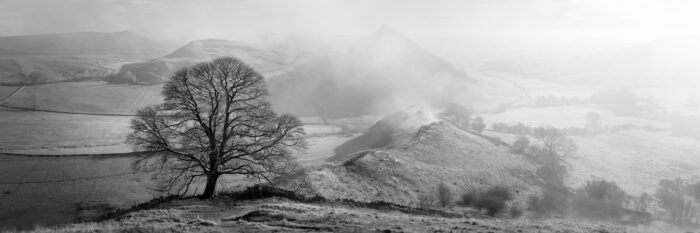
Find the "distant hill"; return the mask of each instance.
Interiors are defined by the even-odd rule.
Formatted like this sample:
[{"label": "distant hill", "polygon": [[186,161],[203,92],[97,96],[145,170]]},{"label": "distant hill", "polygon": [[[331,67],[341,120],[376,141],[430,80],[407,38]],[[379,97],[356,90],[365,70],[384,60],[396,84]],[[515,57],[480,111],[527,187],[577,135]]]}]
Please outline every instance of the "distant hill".
[{"label": "distant hill", "polygon": [[473,80],[462,71],[455,68],[450,64],[435,56],[403,35],[387,27],[383,27],[378,32],[355,43],[348,51],[336,56],[318,57],[290,72],[271,79],[269,83],[272,95],[272,102],[278,110],[306,116],[352,116],[378,113],[383,115],[411,105],[425,106],[467,93]]},{"label": "distant hill", "polygon": [[110,55],[132,55],[148,57],[155,57],[163,55],[167,49],[160,43],[134,32],[126,31],[121,32],[86,32],[53,34],[0,37],[0,54],[5,55]]},{"label": "distant hill", "polygon": [[164,82],[178,69],[199,62],[210,60],[217,57],[226,56],[234,56],[239,58],[262,74],[267,76],[271,74],[274,75],[278,72],[283,72],[293,61],[291,57],[279,52],[261,49],[248,44],[232,41],[213,39],[207,39],[190,42],[186,45],[163,57],[149,61],[129,64],[124,65],[117,73],[109,78],[108,81],[120,83],[133,83],[148,84]]},{"label": "distant hill", "polygon": [[384,118],[371,128],[369,132],[342,145],[336,149],[337,155],[330,159],[335,165],[309,171],[307,179],[313,191],[327,198],[345,198],[366,201],[386,201],[409,205],[416,205],[420,196],[432,194],[440,182],[447,184],[458,194],[471,190],[481,190],[497,184],[509,185],[518,192],[517,196],[534,191],[537,180],[534,165],[520,155],[508,153],[507,148],[497,146],[484,138],[459,129],[446,122],[435,121],[429,112],[417,109],[408,109]]},{"label": "distant hill", "polygon": [[148,59],[161,56],[167,52],[167,45],[158,42],[133,32],[82,32],[74,33],[35,35],[0,37],[0,84],[14,84],[23,82],[42,83],[104,77],[115,71],[114,65],[123,62]]}]

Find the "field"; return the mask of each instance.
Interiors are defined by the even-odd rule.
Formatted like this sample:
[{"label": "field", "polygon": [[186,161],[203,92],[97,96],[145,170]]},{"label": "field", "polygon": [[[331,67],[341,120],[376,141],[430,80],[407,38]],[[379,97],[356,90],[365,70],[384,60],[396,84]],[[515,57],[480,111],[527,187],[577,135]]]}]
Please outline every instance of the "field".
[{"label": "field", "polygon": [[[610,126],[630,124],[641,126],[653,126],[663,130],[658,132],[652,132],[641,130],[628,130],[616,132],[608,132],[585,136],[570,136],[578,146],[578,153],[566,159],[570,170],[570,176],[567,182],[574,188],[582,185],[593,177],[600,177],[617,182],[626,192],[633,194],[638,194],[642,192],[653,193],[661,179],[670,179],[681,178],[693,180],[700,180],[697,172],[700,168],[700,158],[696,156],[700,153],[700,146],[696,140],[674,136],[668,131],[669,123],[629,117],[618,117],[608,112],[590,107],[564,106],[560,107],[536,108],[519,108],[496,114],[484,114],[485,123],[503,122],[513,124],[519,122],[533,126],[576,127],[584,127],[587,113],[594,112],[599,114],[604,126]],[[507,142],[511,143],[517,139],[519,135],[490,132],[486,131],[487,135],[498,137]]]},{"label": "field", "polygon": [[32,226],[36,224],[54,224],[70,222],[77,218],[79,205],[87,208],[103,205],[119,207],[127,207],[148,200],[153,197],[146,188],[150,181],[147,175],[134,173],[131,167],[131,158],[120,156],[82,156],[60,157],[20,156],[0,155],[0,202],[0,228],[12,226]]},{"label": "field", "polygon": [[109,153],[123,153],[132,151],[124,143],[128,130],[130,117],[104,116],[77,115],[0,109],[0,113],[4,117],[0,117],[0,128],[4,129],[0,137],[0,152],[9,153],[38,154],[86,154]]},{"label": "field", "polygon": [[[0,137],[0,224],[0,228],[14,226],[28,227],[37,224],[54,224],[72,222],[79,216],[92,213],[97,215],[113,207],[125,208],[155,197],[148,189],[153,184],[148,174],[135,173],[131,165],[132,159],[131,155],[109,155],[75,156],[75,154],[131,153],[131,148],[124,144],[130,117],[118,116],[98,116],[7,110],[0,110],[0,128],[4,129]],[[351,138],[353,134],[344,132],[339,125],[328,125],[310,124],[305,127],[309,149],[305,152],[295,155],[303,165],[308,166],[322,164],[326,158],[333,155],[333,149]],[[233,189],[247,182],[235,178],[222,181],[222,189]],[[33,154],[37,156],[16,156],[2,153]],[[316,119],[304,119],[314,123]],[[338,122],[349,122],[346,118]]]},{"label": "field", "polygon": [[[27,86],[21,91],[10,98],[3,104],[11,106],[69,112],[86,113],[111,114],[133,114],[138,108],[163,101],[160,92],[163,85],[153,85],[149,86],[120,84],[112,84],[102,81],[85,81],[81,82],[67,82]],[[17,86],[0,86],[0,96],[5,97],[17,89]]]}]

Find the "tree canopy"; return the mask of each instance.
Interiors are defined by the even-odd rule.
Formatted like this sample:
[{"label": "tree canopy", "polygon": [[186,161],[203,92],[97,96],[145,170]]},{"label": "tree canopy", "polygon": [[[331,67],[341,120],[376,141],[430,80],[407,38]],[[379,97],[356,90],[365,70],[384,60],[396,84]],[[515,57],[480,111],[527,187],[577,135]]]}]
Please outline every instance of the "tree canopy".
[{"label": "tree canopy", "polygon": [[295,164],[290,155],[293,150],[301,150],[306,149],[302,124],[297,117],[287,114],[278,115],[273,110],[267,99],[269,95],[263,76],[237,58],[231,57],[222,57],[209,62],[200,63],[177,71],[165,85],[163,89],[164,102],[138,110],[136,116],[131,122],[132,132],[128,135],[127,142],[137,150],[150,152],[138,158],[135,163],[136,167],[159,171],[155,175],[161,182],[157,190],[164,191],[176,191],[181,194],[187,193],[193,183],[206,180],[203,197],[211,197],[215,192],[218,179],[224,175],[244,175],[270,182],[295,168]]}]

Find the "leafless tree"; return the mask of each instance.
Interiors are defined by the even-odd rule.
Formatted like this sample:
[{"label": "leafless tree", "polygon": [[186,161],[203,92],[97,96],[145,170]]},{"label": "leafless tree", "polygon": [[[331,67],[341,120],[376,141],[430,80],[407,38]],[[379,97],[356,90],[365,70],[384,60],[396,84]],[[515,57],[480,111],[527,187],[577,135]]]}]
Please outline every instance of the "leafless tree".
[{"label": "leafless tree", "polygon": [[566,157],[572,155],[576,152],[578,148],[576,144],[557,129],[552,127],[538,127],[533,130],[533,134],[540,142],[544,150],[551,152],[562,157]]},{"label": "leafless tree", "polygon": [[437,195],[438,201],[441,206],[441,207],[445,207],[449,205],[452,202],[453,196],[452,190],[444,183],[440,183],[437,189]]},{"label": "leafless tree", "polygon": [[165,97],[164,103],[146,107],[137,111],[137,115],[131,122],[131,131],[126,141],[138,150],[150,152],[136,159],[134,164],[137,168],[158,171],[154,174],[161,182],[157,190],[165,192],[176,192],[180,194],[187,194],[192,185],[202,181],[207,181],[202,196],[207,199],[215,194],[218,179],[225,175],[243,175],[256,178],[263,181],[271,182],[296,168],[296,164],[290,155],[293,150],[302,150],[306,148],[302,124],[298,118],[288,114],[276,115],[267,99],[269,93],[262,76],[239,59],[231,57],[222,57],[209,62],[200,63],[177,71],[165,85],[162,93]]}]

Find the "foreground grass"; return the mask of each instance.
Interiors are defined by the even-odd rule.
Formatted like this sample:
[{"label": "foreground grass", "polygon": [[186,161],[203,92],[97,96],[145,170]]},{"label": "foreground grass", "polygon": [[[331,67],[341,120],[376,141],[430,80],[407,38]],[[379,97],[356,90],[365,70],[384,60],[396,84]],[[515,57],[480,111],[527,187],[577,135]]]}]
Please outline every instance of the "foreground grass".
[{"label": "foreground grass", "polygon": [[646,226],[626,226],[609,223],[584,222],[572,219],[490,218],[460,214],[461,209],[452,209],[435,212],[407,211],[400,208],[361,206],[338,202],[304,202],[282,198],[270,197],[261,199],[239,200],[224,197],[211,200],[179,199],[161,203],[148,209],[140,210],[122,214],[100,222],[80,223],[48,228],[39,227],[25,232],[43,233],[48,232],[71,233],[96,232],[134,233],[141,232],[296,232],[472,232],[500,232],[504,233],[527,232],[685,232],[678,229],[674,230],[662,225],[654,224]]}]

